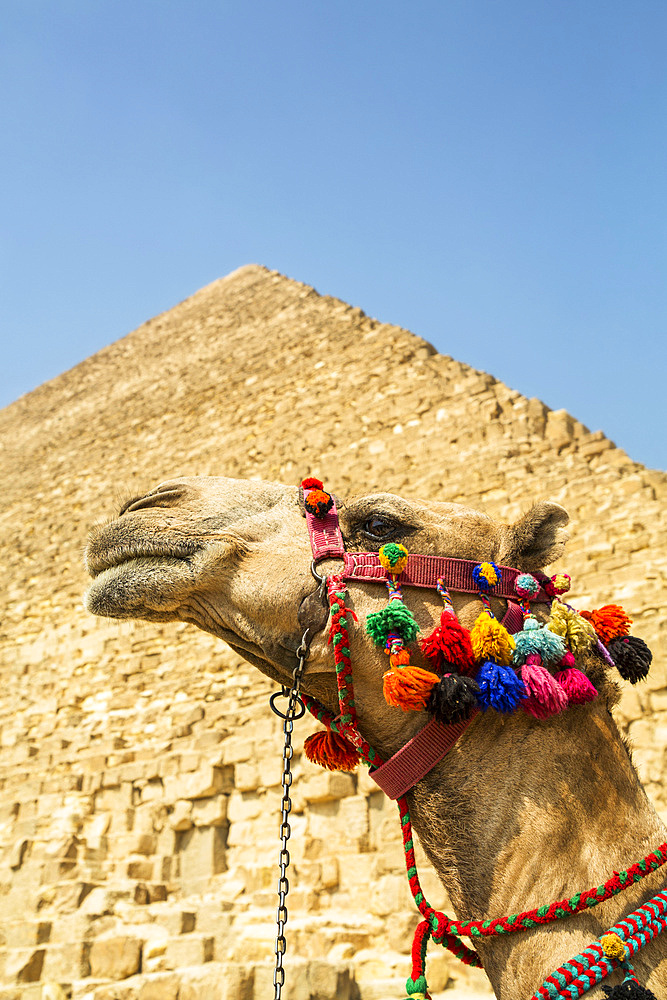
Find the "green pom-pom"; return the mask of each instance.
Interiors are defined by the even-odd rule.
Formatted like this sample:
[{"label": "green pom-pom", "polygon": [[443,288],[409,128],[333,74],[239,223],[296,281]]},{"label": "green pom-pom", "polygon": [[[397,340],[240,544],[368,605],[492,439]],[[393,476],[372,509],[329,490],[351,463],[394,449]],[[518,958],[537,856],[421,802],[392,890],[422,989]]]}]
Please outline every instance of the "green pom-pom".
[{"label": "green pom-pom", "polygon": [[387,607],[381,611],[369,614],[366,621],[367,631],[376,645],[384,647],[389,634],[394,632],[400,635],[404,642],[412,642],[420,629],[411,611],[403,604],[396,600],[392,600]]},{"label": "green pom-pom", "polygon": [[415,980],[408,978],[406,982],[406,986],[407,1000],[416,1000],[416,998],[426,996],[428,989],[426,978],[424,974],[422,974]]}]

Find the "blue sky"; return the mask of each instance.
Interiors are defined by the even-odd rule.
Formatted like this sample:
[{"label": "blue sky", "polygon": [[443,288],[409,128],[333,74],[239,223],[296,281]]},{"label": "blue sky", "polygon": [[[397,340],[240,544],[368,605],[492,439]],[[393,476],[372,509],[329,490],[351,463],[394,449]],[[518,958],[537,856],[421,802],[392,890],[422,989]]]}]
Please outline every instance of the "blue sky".
[{"label": "blue sky", "polygon": [[667,5],[661,0],[472,0],[228,3],[223,0],[4,0],[0,10],[0,323],[3,345],[0,405],[6,404],[245,262],[261,263],[355,304],[382,320],[406,326],[445,352],[602,430],[637,460],[664,469],[667,287]]}]

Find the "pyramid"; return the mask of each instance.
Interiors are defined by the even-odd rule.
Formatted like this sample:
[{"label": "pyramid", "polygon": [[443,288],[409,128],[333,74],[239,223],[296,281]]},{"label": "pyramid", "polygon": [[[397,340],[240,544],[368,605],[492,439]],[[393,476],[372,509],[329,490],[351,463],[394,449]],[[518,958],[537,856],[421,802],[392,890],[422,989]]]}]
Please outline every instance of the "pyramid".
[{"label": "pyramid", "polygon": [[[376,489],[466,503],[509,522],[537,499],[554,498],[569,510],[571,542],[563,567],[573,578],[573,601],[587,607],[613,599],[627,606],[658,661],[645,685],[624,691],[618,718],[636,746],[635,758],[658,811],[667,816],[667,796],[662,751],[667,724],[667,681],[660,655],[667,645],[661,611],[667,589],[667,476],[637,464],[599,432],[445,355],[404,329],[378,322],[357,309],[262,267],[249,265],[223,278],[0,412],[2,586],[0,733],[0,949],[0,1000],[48,996],[101,1000],[227,996],[251,1000],[271,994],[281,733],[266,704],[271,684],[223,644],[186,625],[96,621],[82,610],[82,554],[90,524],[117,511],[120,501],[175,475],[224,475],[298,483],[305,474],[319,475],[339,494]],[[400,995],[413,912],[404,876],[395,810],[365,775],[322,774],[300,756],[306,725],[296,736],[294,836],[289,955],[302,997]],[[457,974],[468,989],[485,987],[442,955],[428,977],[436,994]],[[443,892],[421,858],[426,893],[439,906]]]}]

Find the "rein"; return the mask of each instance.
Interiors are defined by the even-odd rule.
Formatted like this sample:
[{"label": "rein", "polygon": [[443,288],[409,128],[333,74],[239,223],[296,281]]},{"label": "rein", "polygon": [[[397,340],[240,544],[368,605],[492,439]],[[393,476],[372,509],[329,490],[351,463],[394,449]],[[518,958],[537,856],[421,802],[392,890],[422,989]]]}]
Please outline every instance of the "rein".
[{"label": "rein", "polygon": [[[287,916],[285,862],[286,851],[285,826],[290,807],[288,739],[298,700],[327,730],[306,740],[306,756],[328,768],[352,770],[361,759],[369,768],[370,777],[398,804],[408,880],[415,904],[424,919],[416,929],[412,951],[412,970],[406,984],[408,1000],[430,1000],[425,973],[426,950],[429,939],[447,948],[465,964],[482,967],[478,953],[461,940],[463,936],[472,940],[524,931],[574,915],[606,901],[661,867],[667,860],[667,842],[622,873],[616,871],[607,882],[566,899],[494,920],[457,921],[434,909],[423,895],[417,871],[407,793],[452,749],[478,713],[476,705],[446,724],[435,717],[386,762],[358,731],[347,620],[357,618],[347,604],[346,580],[388,583],[391,622],[409,622],[411,616],[401,601],[401,585],[438,589],[444,601],[443,621],[452,627],[449,590],[479,594],[488,616],[495,621],[488,599],[489,590],[508,601],[501,627],[507,636],[535,638],[539,626],[529,608],[529,600],[547,602],[564,592],[542,573],[529,577],[510,567],[427,555],[409,555],[403,546],[386,546],[402,553],[346,553],[334,497],[324,492],[321,481],[308,479],[302,483],[302,497],[313,555],[312,574],[326,589],[330,610],[329,642],[333,647],[339,705],[337,716],[311,696],[299,693],[299,683],[305,660],[305,637],[299,650],[294,685],[282,693],[290,698],[287,716],[271,706],[286,721],[283,783],[281,875],[276,948],[275,999],[279,1000],[284,976],[282,961],[286,946],[283,931]],[[530,998],[534,1000],[580,997],[616,968],[625,969],[624,985],[608,992],[610,998],[656,1000],[639,984],[629,961],[647,942],[667,928],[667,894],[666,890],[655,895],[573,959],[554,971]],[[393,624],[385,641],[393,668],[409,665],[402,635]],[[598,619],[598,630],[590,629],[604,659],[611,660],[608,647],[617,636],[603,630],[622,608]],[[341,574],[322,578],[317,564],[327,558],[343,559]],[[532,652],[524,662],[538,668],[543,659]],[[419,668],[411,668],[419,681],[422,675],[439,679]],[[547,650],[554,637],[544,635],[541,648]],[[502,667],[500,655],[484,666]],[[416,706],[393,701],[387,698],[404,709]],[[583,626],[599,612],[580,620]],[[489,575],[497,577],[488,587]]]}]

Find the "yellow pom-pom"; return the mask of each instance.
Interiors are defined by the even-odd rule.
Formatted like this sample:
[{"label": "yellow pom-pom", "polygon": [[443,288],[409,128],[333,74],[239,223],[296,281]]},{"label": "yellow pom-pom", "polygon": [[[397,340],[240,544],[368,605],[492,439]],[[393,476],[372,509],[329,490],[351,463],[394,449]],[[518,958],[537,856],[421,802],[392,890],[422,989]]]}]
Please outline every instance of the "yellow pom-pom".
[{"label": "yellow pom-pom", "polygon": [[560,573],[552,575],[551,580],[552,588],[556,594],[560,595],[569,591],[571,586],[571,579],[568,574]]},{"label": "yellow pom-pom", "polygon": [[493,563],[487,562],[482,562],[479,566],[479,573],[488,584],[491,587],[495,587],[499,580],[499,575]]},{"label": "yellow pom-pom", "polygon": [[502,624],[492,617],[485,611],[479,615],[470,631],[470,640],[476,663],[482,663],[489,660],[504,666],[510,665],[512,661],[512,654],[515,647],[515,641]]},{"label": "yellow pom-pom", "polygon": [[393,576],[397,576],[404,571],[406,567],[409,553],[405,546],[399,543],[387,543],[381,547],[378,554],[380,563],[387,573]]},{"label": "yellow pom-pom", "polygon": [[583,654],[597,642],[597,634],[592,624],[564,604],[560,603],[554,603],[547,626],[548,630],[562,637],[574,655]]},{"label": "yellow pom-pom", "polygon": [[606,956],[613,959],[622,960],[626,954],[626,948],[624,942],[617,933],[613,932],[601,936],[600,941]]}]

